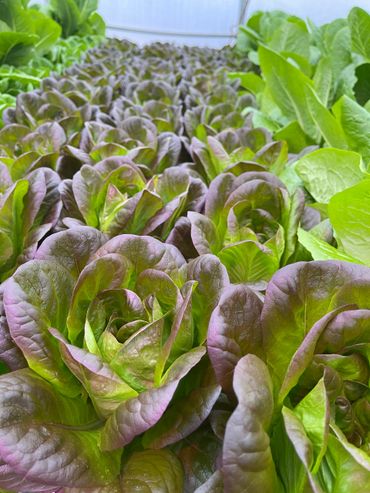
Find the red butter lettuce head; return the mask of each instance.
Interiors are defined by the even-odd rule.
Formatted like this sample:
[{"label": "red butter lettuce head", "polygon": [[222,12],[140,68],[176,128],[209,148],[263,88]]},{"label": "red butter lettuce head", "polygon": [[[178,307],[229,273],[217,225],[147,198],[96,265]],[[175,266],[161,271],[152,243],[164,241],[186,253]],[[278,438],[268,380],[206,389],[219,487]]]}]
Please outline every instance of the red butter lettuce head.
[{"label": "red butter lettuce head", "polygon": [[62,205],[58,189],[60,179],[57,173],[47,168],[41,168],[33,171],[23,178],[16,181],[8,187],[0,197],[0,243],[1,247],[0,260],[0,280],[3,281],[13,273],[16,267],[32,257],[37,247],[38,242],[44,237],[57,222]]},{"label": "red butter lettuce head", "polygon": [[[204,346],[209,319],[222,291],[229,283],[225,268],[214,255],[203,255],[187,265],[177,248],[147,236],[121,235],[107,241],[102,233],[90,227],[75,228],[50,236],[37,251],[35,259],[20,267],[8,282],[4,302],[10,333],[37,379],[41,377],[56,399],[81,402],[97,419],[98,450],[110,457],[116,449],[121,453],[122,447],[134,442],[145,448],[162,448],[180,440],[196,430],[208,416],[220,393],[220,387],[215,380]],[[132,466],[123,472],[137,467],[142,455],[132,454],[129,449],[127,457]],[[159,454],[158,461],[171,460]],[[142,464],[152,459],[144,454]],[[68,487],[75,486],[66,479]]]},{"label": "red butter lettuce head", "polygon": [[[225,431],[223,464],[218,473],[224,484],[233,489],[232,475],[242,491],[250,491],[243,483],[244,478],[258,477],[264,483],[264,491],[291,491],[299,479],[301,486],[309,491],[353,491],[353,477],[357,477],[365,491],[370,485],[369,435],[370,431],[369,410],[370,268],[343,262],[322,262],[300,262],[286,267],[277,272],[268,285],[263,303],[245,286],[233,286],[224,291],[210,319],[208,340],[209,354],[218,380],[233,403],[236,394],[239,404],[230,418]],[[257,441],[253,450],[264,454],[264,460],[258,464],[242,460],[244,447],[251,444],[240,431],[241,426]],[[253,390],[247,387],[242,391],[241,381],[246,384],[248,371],[239,372],[247,360],[251,369],[259,368],[254,379],[265,379]],[[268,400],[270,408],[269,420],[264,421],[264,435],[258,436],[263,412],[254,413],[261,393],[266,400],[262,408],[266,413]],[[270,469],[272,457],[277,475],[282,483],[278,486],[272,482],[274,476]],[[238,420],[238,411],[243,404],[248,410],[242,412],[244,419]],[[342,461],[346,462],[346,469],[337,474]]]},{"label": "red butter lettuce head", "polygon": [[[249,171],[237,176],[230,173],[224,173],[212,180],[205,197],[205,210],[203,214],[196,211],[188,212],[186,224],[181,218],[169,236],[168,241],[183,249],[185,254],[194,255],[194,250],[199,254],[212,253],[218,256],[227,269],[232,282],[263,283],[269,280],[279,267],[289,262],[296,249],[297,229],[302,216],[304,205],[303,195],[299,190],[291,196],[281,181],[271,173],[258,171]],[[189,252],[189,244],[193,246],[193,250]]]},{"label": "red butter lettuce head", "polygon": [[14,181],[23,177],[28,173],[44,166],[55,170],[60,152],[67,139],[64,129],[56,122],[48,122],[37,127],[32,131],[26,125],[11,124],[4,127],[0,132],[0,162],[4,164],[8,167],[11,177]]},{"label": "red butter lettuce head", "polygon": [[206,188],[201,180],[191,177],[185,170],[178,167],[165,170],[162,174],[147,180],[140,168],[127,158],[117,157],[105,159],[95,166],[84,165],[79,172],[75,174],[72,180],[65,180],[60,187],[63,203],[63,224],[72,227],[77,224],[83,224],[97,228],[111,237],[121,233],[144,234],[152,234],[163,239],[167,237],[176,219],[190,210],[200,210],[203,205]]}]

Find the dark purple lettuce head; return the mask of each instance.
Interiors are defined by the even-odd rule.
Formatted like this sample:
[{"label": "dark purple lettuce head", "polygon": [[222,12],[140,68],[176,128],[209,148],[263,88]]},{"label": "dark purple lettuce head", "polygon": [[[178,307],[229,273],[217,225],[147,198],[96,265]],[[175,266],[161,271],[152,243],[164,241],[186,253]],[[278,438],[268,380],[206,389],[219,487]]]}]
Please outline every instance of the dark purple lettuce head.
[{"label": "dark purple lettuce head", "polygon": [[[70,434],[76,426],[86,438],[86,430],[92,425],[94,440],[88,450],[102,464],[111,479],[111,470],[118,476],[115,468],[105,468],[103,460],[113,460],[122,453],[122,447],[127,445],[122,480],[128,482],[137,467],[145,467],[146,461],[151,462],[151,453],[165,464],[173,461],[176,472],[181,468],[176,458],[164,451],[140,452],[145,449],[161,449],[178,441],[195,431],[208,416],[220,393],[204,345],[210,316],[223,290],[229,283],[226,270],[214,255],[204,255],[187,264],[177,249],[148,236],[120,235],[108,241],[102,233],[90,227],[76,227],[70,230],[54,234],[44,241],[33,260],[21,267],[8,282],[4,295],[4,303],[10,334],[27,361],[30,370],[20,370],[0,379],[0,385],[26,372],[32,390],[41,379],[54,402],[68,402],[71,407],[70,417],[64,422],[60,417],[27,405],[28,416],[24,423],[37,421],[34,444],[36,457],[40,454],[42,426],[52,423],[66,432],[64,444],[72,450]],[[50,484],[77,488],[69,475],[62,479],[61,460],[55,448],[50,447],[47,457],[54,455],[55,469],[49,471]],[[17,435],[19,423],[13,426],[0,404],[0,419],[4,416],[2,429]],[[0,455],[13,470],[15,464],[9,460],[10,441],[6,447],[0,433]],[[86,472],[86,481],[80,481],[87,489],[100,484]],[[78,404],[84,414],[75,424],[73,406]],[[25,474],[27,467],[37,472],[31,457],[20,471]]]},{"label": "dark purple lettuce head", "polygon": [[[291,196],[282,182],[270,172],[250,171],[237,176],[230,173],[221,174],[211,182],[206,197],[204,214],[189,211],[187,221],[181,219],[171,233],[168,241],[177,245],[187,255],[210,253],[217,255],[226,267],[232,282],[262,283],[269,280],[280,266],[288,263],[296,248],[297,230],[304,207],[303,196],[299,190]],[[189,243],[193,248],[189,252]],[[184,233],[187,238],[184,242]]]},{"label": "dark purple lettuce head", "polygon": [[231,401],[237,396],[238,403],[225,428],[222,464],[217,475],[220,484],[224,484],[228,491],[252,491],[248,485],[259,484],[260,491],[276,491],[289,492],[299,484],[302,491],[322,492],[327,491],[353,492],[359,483],[365,492],[370,487],[369,410],[369,333],[370,307],[369,302],[370,268],[343,262],[321,261],[292,264],[278,271],[268,285],[263,303],[245,286],[232,286],[225,291],[211,317],[208,336],[208,350],[217,378]]},{"label": "dark purple lettuce head", "polygon": [[188,210],[199,211],[203,208],[206,189],[204,184],[200,179],[191,177],[184,169],[177,167],[167,169],[161,174],[147,180],[140,168],[127,158],[119,157],[112,157],[104,160],[94,166],[84,165],[79,172],[75,174],[72,180],[64,180],[60,187],[63,204],[63,224],[71,227],[77,224],[90,226],[98,229],[110,237],[123,233],[142,234],[152,234],[162,239],[166,239],[178,217],[186,214]]}]

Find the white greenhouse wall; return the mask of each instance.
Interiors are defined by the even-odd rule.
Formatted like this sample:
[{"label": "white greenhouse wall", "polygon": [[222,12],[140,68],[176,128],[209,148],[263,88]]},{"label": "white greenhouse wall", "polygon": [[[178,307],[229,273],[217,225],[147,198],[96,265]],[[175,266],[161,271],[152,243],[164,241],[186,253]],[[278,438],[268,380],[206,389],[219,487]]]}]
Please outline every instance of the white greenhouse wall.
[{"label": "white greenhouse wall", "polygon": [[[107,35],[126,38],[140,44],[144,44],[154,41],[169,41],[183,44],[204,45],[214,47],[219,47],[233,40],[232,36],[236,31],[239,20],[240,9],[245,0],[100,0],[99,11],[108,25]],[[328,22],[338,17],[345,17],[353,5],[359,6],[370,11],[370,0],[249,0],[247,16],[257,10],[281,9],[304,18],[308,17],[318,24]],[[46,4],[48,0],[35,0],[42,4]],[[189,36],[197,33],[201,35]]]},{"label": "white greenhouse wall", "polygon": [[[222,46],[232,40],[231,34],[236,30],[238,24],[239,0],[122,0],[118,1],[106,0],[100,0],[100,11],[106,21],[107,25],[120,28],[136,29],[140,31],[153,31],[147,34],[142,32],[124,31],[112,28],[108,29],[108,34],[121,37],[125,37],[140,44],[155,41],[175,41],[179,43],[214,46]],[[198,33],[202,36],[189,36]],[[173,33],[182,33],[189,35],[182,35]],[[205,35],[214,35],[209,37]]]}]

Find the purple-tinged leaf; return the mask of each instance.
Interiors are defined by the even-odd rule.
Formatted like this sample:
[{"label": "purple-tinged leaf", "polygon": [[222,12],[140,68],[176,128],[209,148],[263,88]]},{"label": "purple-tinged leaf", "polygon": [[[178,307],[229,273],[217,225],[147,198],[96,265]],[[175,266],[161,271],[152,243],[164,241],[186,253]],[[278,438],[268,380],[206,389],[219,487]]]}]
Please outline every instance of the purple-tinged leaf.
[{"label": "purple-tinged leaf", "polygon": [[277,493],[278,489],[278,480],[271,452],[268,432],[271,422],[274,405],[272,393],[272,384],[267,367],[257,356],[250,354],[241,359],[235,369],[234,380],[234,390],[238,400],[238,405],[228,421],[226,428],[223,449],[223,459],[222,470],[225,490],[229,493],[253,493],[260,491],[266,493]]},{"label": "purple-tinged leaf", "polygon": [[67,320],[69,338],[71,342],[75,342],[83,330],[87,312],[90,304],[99,293],[104,290],[121,287],[130,277],[131,267],[127,261],[123,256],[113,253],[92,260],[82,271],[73,289],[73,294]]},{"label": "purple-tinged leaf", "polygon": [[110,240],[101,248],[96,252],[96,257],[101,257],[110,253],[117,253],[127,258],[133,266],[136,277],[143,271],[150,268],[165,271],[176,283],[180,278],[179,268],[185,263],[185,260],[177,248],[172,245],[165,244],[151,237],[145,236],[139,236],[127,234],[118,236]]},{"label": "purple-tinged leaf", "polygon": [[178,380],[174,380],[163,386],[140,393],[138,397],[126,401],[119,406],[111,417],[107,421],[102,433],[102,440],[101,444],[102,450],[114,450],[129,444],[135,437],[148,430],[160,420],[168,406],[174,394],[178,384]]},{"label": "purple-tinged leaf", "polygon": [[202,423],[206,420],[210,413],[220,394],[221,386],[211,382],[202,382],[201,386],[194,389],[187,395],[183,398],[176,401],[164,414],[155,426],[146,432],[143,439],[143,446],[153,448],[162,448],[177,442],[186,437],[198,429]]},{"label": "purple-tinged leaf", "polygon": [[222,243],[214,224],[207,216],[196,212],[189,212],[188,216],[191,226],[191,239],[193,244],[199,255],[213,253],[217,254],[222,247]]},{"label": "purple-tinged leaf", "polygon": [[186,259],[194,258],[198,256],[198,253],[193,244],[191,237],[191,223],[187,217],[182,217],[178,219],[168,237],[167,238],[166,243],[171,244],[178,248],[181,253],[183,254]]},{"label": "purple-tinged leaf", "polygon": [[30,367],[41,376],[53,383],[56,389],[67,395],[76,396],[79,392],[79,385],[61,361],[57,342],[48,331],[53,326],[65,334],[68,308],[72,296],[73,278],[66,269],[57,263],[50,260],[46,261],[35,260],[22,265],[8,282],[4,294],[4,305],[11,336],[21,350]]},{"label": "purple-tinged leaf", "polygon": [[279,389],[294,354],[314,324],[339,304],[335,304],[335,297],[343,285],[356,279],[370,281],[370,271],[367,267],[337,261],[299,262],[285,267],[276,273],[268,285],[262,312],[263,343],[267,361],[275,387],[275,391]]},{"label": "purple-tinged leaf", "polygon": [[70,271],[73,276],[77,278],[91,257],[106,241],[106,236],[94,228],[84,226],[73,228],[75,229],[55,233],[44,240],[42,244],[36,252],[35,259],[56,261]]},{"label": "purple-tinged leaf", "polygon": [[290,391],[297,383],[300,377],[312,361],[315,351],[316,345],[321,335],[325,330],[327,324],[343,311],[355,308],[355,305],[344,305],[328,313],[315,323],[306,336],[293,355],[287,369],[279,392],[278,401],[281,404]]},{"label": "purple-tinged leaf", "polygon": [[110,454],[102,452],[99,447],[100,430],[92,430],[92,424],[96,426],[97,418],[88,406],[79,399],[70,399],[58,394],[53,386],[28,369],[14,372],[0,377],[0,386],[2,398],[0,405],[0,452],[3,462],[14,470],[22,483],[26,476],[28,481],[41,484],[41,492],[47,486],[54,489],[62,487],[99,487],[110,483],[118,476],[120,464],[120,454]]},{"label": "purple-tinged leaf", "polygon": [[0,287],[0,360],[12,371],[27,367],[27,363],[21,351],[12,338],[10,332],[4,308],[3,297],[4,293],[4,289],[6,289],[6,281]]},{"label": "purple-tinged leaf", "polygon": [[185,472],[185,482],[184,493],[194,493],[198,487],[204,484],[207,480],[211,478],[220,465],[222,448],[222,443],[214,434],[207,424],[206,424],[173,447],[181,461]]},{"label": "purple-tinged leaf", "polygon": [[193,316],[195,323],[195,327],[198,344],[203,344],[207,336],[208,326],[212,311],[216,306],[220,298],[223,289],[229,286],[229,278],[226,269],[217,257],[207,254],[199,257],[188,263],[187,270],[187,279],[196,281],[197,285],[192,297],[192,306]]},{"label": "purple-tinged leaf", "polygon": [[239,360],[248,353],[262,354],[262,343],[261,318],[262,302],[252,290],[244,285],[234,285],[225,289],[210,319],[207,344],[209,357],[211,361],[218,381],[222,386],[224,391],[230,394],[233,388],[233,372]]},{"label": "purple-tinged leaf", "polygon": [[73,345],[69,344],[63,336],[59,332],[54,329],[50,329],[51,333],[59,342],[61,353],[63,360],[70,370],[82,384],[91,399],[94,406],[97,412],[101,417],[106,418],[124,401],[137,396],[137,392],[128,385],[112,370],[108,364],[102,361],[99,357]]}]

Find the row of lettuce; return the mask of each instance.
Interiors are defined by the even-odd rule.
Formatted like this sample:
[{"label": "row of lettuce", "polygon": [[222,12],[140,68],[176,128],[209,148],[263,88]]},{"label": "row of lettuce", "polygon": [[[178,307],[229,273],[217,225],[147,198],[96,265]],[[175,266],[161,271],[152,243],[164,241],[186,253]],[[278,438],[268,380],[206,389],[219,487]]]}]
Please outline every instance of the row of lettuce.
[{"label": "row of lettuce", "polygon": [[353,8],[346,19],[338,19],[329,24],[318,27],[301,19],[281,12],[257,13],[240,30],[237,46],[240,51],[246,54],[259,68],[258,72],[234,73],[230,77],[239,79],[242,86],[255,96],[258,108],[246,108],[244,112],[253,114],[253,125],[268,128],[277,140],[281,139],[287,142],[291,151],[299,152],[305,147],[314,145],[321,148],[298,160],[278,174],[291,192],[303,186],[308,193],[305,200],[320,218],[320,223],[308,232],[299,231],[300,242],[311,254],[315,260],[340,259],[370,265],[368,243],[370,224],[367,212],[369,205],[368,187],[370,151],[370,44],[368,38],[370,26],[370,14],[359,8]]},{"label": "row of lettuce", "polygon": [[39,87],[41,80],[49,75],[53,71],[60,72],[73,63],[79,60],[86,50],[96,45],[103,39],[105,32],[105,23],[96,11],[98,4],[98,0],[50,0],[48,4],[42,7],[27,0],[1,0],[0,5],[0,116],[4,109],[15,104],[15,98],[19,93],[32,90]]},{"label": "row of lettuce", "polygon": [[[278,12],[254,15],[245,28],[237,50],[228,47],[218,50],[152,44],[141,49],[125,41],[110,40],[88,52],[83,63],[43,79],[39,90],[17,96],[16,107],[5,109],[4,128],[0,131],[0,487],[6,492],[131,493],[349,493],[370,490],[370,269],[366,132],[356,133],[352,125],[366,124],[368,110],[355,93],[336,93],[324,102],[322,92],[328,90],[324,79],[315,85],[306,71],[328,69],[319,50],[319,33],[337,31],[341,24],[348,36],[365,36],[363,11],[353,10],[348,21],[334,21],[333,28],[307,26],[299,19]],[[282,111],[283,100],[300,115],[320,115],[333,125],[344,146],[326,140],[317,122],[306,127],[298,114]],[[315,60],[296,52],[302,43]],[[299,95],[308,97],[303,110],[295,99]],[[279,49],[289,32],[289,49]],[[360,58],[351,52],[356,73]],[[295,73],[286,80],[283,78],[287,67]],[[357,108],[350,118],[343,108]],[[332,107],[341,104],[340,119]]]}]

